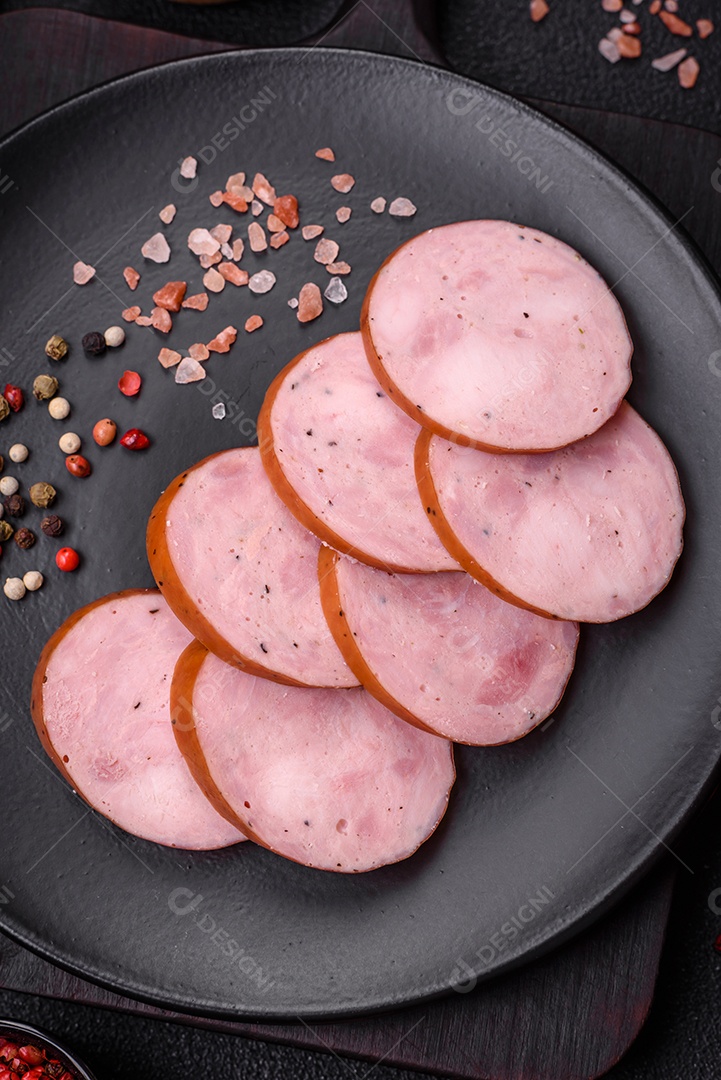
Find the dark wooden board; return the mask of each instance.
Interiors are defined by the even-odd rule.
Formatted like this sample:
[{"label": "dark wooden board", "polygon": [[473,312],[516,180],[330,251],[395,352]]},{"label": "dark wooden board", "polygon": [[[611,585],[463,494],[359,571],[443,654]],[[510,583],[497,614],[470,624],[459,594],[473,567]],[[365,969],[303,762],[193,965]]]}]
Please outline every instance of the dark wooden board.
[{"label": "dark wooden board", "polygon": [[[650,1002],[670,894],[668,873],[640,887],[605,921],[551,956],[465,996],[456,996],[431,1006],[372,1019],[316,1027],[317,1032],[293,1026],[234,1025],[184,1017],[176,1019],[246,1035],[349,1053],[365,1058],[468,1077],[564,1077],[601,1075],[630,1043],[642,1022]],[[721,262],[718,222],[720,197],[713,180],[721,152],[721,141],[712,135],[656,122],[536,103],[618,161],[661,198],[677,217],[694,205],[684,222],[718,268]],[[0,946],[0,978],[6,987],[166,1017],[172,1015],[127,1001],[66,974],[5,940]],[[114,59],[109,75],[143,66],[154,59],[146,34],[140,61],[129,47],[124,70],[119,65],[111,25],[106,24],[105,57]],[[62,20],[72,20],[72,39],[78,47],[89,20],[63,13],[28,12],[27,17],[43,18],[46,33],[50,22],[56,49]],[[187,39],[170,44],[168,35],[156,35],[164,40],[160,59],[183,54]],[[93,26],[94,64],[102,70],[103,35]],[[17,87],[23,80],[6,61],[2,78]],[[34,112],[53,101],[51,85],[45,84]],[[57,100],[90,83],[85,81],[74,87],[66,76]],[[668,160],[684,161],[684,172],[667,169]],[[25,31],[39,48],[37,22]],[[190,51],[210,51],[215,47],[193,42]],[[6,44],[0,23],[0,48]],[[599,1021],[602,1006],[607,1023]],[[93,83],[104,77],[96,70]]]}]

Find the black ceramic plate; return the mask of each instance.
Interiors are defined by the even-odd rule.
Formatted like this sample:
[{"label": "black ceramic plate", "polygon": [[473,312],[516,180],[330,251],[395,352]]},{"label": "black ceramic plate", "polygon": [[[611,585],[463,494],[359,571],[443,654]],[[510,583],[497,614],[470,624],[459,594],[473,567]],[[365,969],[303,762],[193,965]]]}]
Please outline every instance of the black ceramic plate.
[{"label": "black ceramic plate", "polygon": [[[721,741],[713,721],[721,688],[721,504],[717,493],[721,442],[721,307],[714,284],[687,240],[637,188],[579,141],[515,101],[439,70],[372,55],[298,50],[222,56],[177,63],[116,82],[66,105],[24,128],[0,146],[0,293],[3,316],[0,344],[6,378],[28,387],[34,375],[53,366],[42,354],[47,337],[61,331],[73,345],[71,359],[54,368],[74,408],[69,423],[55,423],[34,400],[2,426],[2,451],[18,439],[31,445],[30,459],[15,471],[24,484],[47,478],[61,489],[56,509],[69,520],[67,540],[84,554],[81,571],[64,577],[53,568],[54,543],[43,537],[27,554],[5,544],[3,577],[36,565],[47,574],[47,586],[18,605],[2,600],[2,757],[0,763],[0,925],[15,938],[86,977],[159,1004],[211,1014],[271,1018],[340,1016],[413,1002],[473,982],[549,947],[596,917],[665,849],[712,779]],[[615,625],[584,628],[575,674],[555,719],[515,745],[487,750],[459,749],[457,785],[448,814],[433,838],[411,860],[357,878],[300,868],[253,846],[202,855],[170,850],[132,839],[86,808],[46,763],[27,713],[31,673],[44,640],[74,608],[112,590],[152,584],[144,553],[144,522],[160,490],[178,471],[210,452],[253,439],[255,415],[271,377],[299,350],[332,333],[356,327],[365,285],[384,256],[416,230],[472,216],[511,218],[546,230],[575,246],[615,285],[636,345],[632,402],[662,434],[677,461],[688,506],[687,547],[669,588],[646,611]],[[206,197],[238,169],[264,172],[283,190],[299,194],[305,223],[322,222],[352,266],[347,302],[302,328],[286,302],[305,280],[328,281],[298,234],[282,251],[245,257],[245,266],[276,268],[279,283],[264,297],[228,286],[203,315],[188,310],[178,317],[167,344],[181,349],[259,311],[265,328],[209,362],[207,382],[179,388],[156,361],[161,335],[131,326],[124,350],[91,360],[79,348],[81,334],[119,322],[121,308],[135,301],[148,310],[151,292],[171,277],[201,281],[184,242],[191,227],[244,219],[211,207]],[[154,438],[148,454],[96,448],[88,438],[93,422],[108,413],[124,428],[138,424]],[[56,439],[66,427],[81,432],[95,471],[88,481],[67,477]],[[415,219],[401,221],[369,212],[377,195],[410,197],[419,207]],[[166,232],[175,254],[167,267],[142,262],[139,246],[159,228]],[[142,371],[146,382],[138,399],[123,399],[114,387],[124,367]],[[177,180],[178,159],[205,149],[197,185]],[[70,283],[75,255],[96,266],[99,279],[81,289]],[[336,195],[328,178],[346,170],[358,179],[349,196]],[[137,294],[128,292],[120,272],[130,262],[144,273]],[[161,227],[156,213],[170,201],[179,208],[173,225]],[[344,203],[354,208],[349,223],[337,225],[333,211]],[[337,152],[335,167],[313,157],[326,144]],[[212,419],[211,406],[223,399],[226,419]]]}]

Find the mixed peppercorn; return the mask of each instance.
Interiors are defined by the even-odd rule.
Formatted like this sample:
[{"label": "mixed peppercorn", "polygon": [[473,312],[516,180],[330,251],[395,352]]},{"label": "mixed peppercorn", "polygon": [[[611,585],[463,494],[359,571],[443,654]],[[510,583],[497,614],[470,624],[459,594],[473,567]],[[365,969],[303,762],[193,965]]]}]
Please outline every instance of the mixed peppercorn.
[{"label": "mixed peppercorn", "polygon": [[65,1064],[57,1058],[48,1055],[47,1051],[31,1044],[21,1044],[0,1036],[0,1080],[46,1080],[76,1080],[75,1074],[66,1068]]}]

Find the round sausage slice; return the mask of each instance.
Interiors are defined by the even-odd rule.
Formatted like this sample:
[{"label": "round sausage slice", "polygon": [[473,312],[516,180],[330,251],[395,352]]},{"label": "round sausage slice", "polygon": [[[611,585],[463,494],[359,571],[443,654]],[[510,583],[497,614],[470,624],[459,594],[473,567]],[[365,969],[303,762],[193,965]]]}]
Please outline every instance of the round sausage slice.
[{"label": "round sausage slice", "polygon": [[666,586],[683,546],[684,506],[676,469],[661,439],[630,405],[624,403],[613,418],[591,438],[544,455],[493,455],[461,447],[424,431],[417,442],[416,467],[421,499],[439,536],[466,570],[502,598],[549,617],[597,623],[614,621],[643,608]]},{"label": "round sausage slice", "polygon": [[33,718],[44,748],[73,788],[96,810],[130,833],[167,846],[188,849],[212,849],[224,847],[246,838],[213,808],[196,784],[174,738],[170,714],[170,687],[175,663],[192,638],[155,589],[121,591],[102,598],[74,613],[49,640],[41,655],[33,681],[31,705]]},{"label": "round sausage slice", "polygon": [[329,545],[371,565],[410,572],[425,572],[458,568],[429,525],[418,501],[413,468],[414,447],[419,428],[387,398],[368,368],[360,332],[332,336],[298,356],[277,377],[269,388],[258,421],[259,442],[266,470],[275,489],[301,523]]},{"label": "round sausage slice", "polygon": [[467,574],[395,575],[359,564],[325,548],[318,559],[323,608],[337,642],[351,668],[367,690],[402,719],[454,741],[477,745],[495,745],[519,739],[550,715],[559,702],[573,668],[579,630],[576,622],[552,621],[501,600]]},{"label": "round sausage slice", "polygon": [[505,221],[481,220],[456,223],[427,231],[405,243],[385,261],[371,283],[362,308],[361,326],[371,367],[383,388],[414,420],[446,438],[489,451],[537,452],[559,447],[592,434],[613,415],[630,386],[632,344],[621,308],[604,280],[573,248],[545,233]]},{"label": "round sausage slice", "polygon": [[150,517],[147,536],[148,556],[153,576],[175,614],[198,640],[224,660],[258,675],[294,685],[357,686],[357,681],[344,661],[328,629],[321,609],[317,576],[319,541],[300,525],[276,495],[264,472],[258,448],[237,448],[215,454],[178,476],[161,496]]},{"label": "round sausage slice", "polygon": [[284,687],[228,666],[194,642],[179,659],[172,686],[172,709],[177,740],[199,784],[219,811],[260,844],[289,859],[316,868],[345,873],[362,872],[409,857],[432,833],[444,815],[455,774],[451,744],[401,721],[361,688],[343,690]]}]

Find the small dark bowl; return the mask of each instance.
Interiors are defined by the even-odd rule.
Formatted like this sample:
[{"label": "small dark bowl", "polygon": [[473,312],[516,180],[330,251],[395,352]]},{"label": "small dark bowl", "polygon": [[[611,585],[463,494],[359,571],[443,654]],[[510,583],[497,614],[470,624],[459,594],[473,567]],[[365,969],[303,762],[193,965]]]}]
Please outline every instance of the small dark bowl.
[{"label": "small dark bowl", "polygon": [[51,1057],[58,1059],[69,1072],[78,1080],[96,1080],[95,1076],[77,1056],[49,1033],[25,1024],[6,1019],[0,1019],[0,1037],[17,1042],[21,1045],[31,1044],[48,1051]]}]

